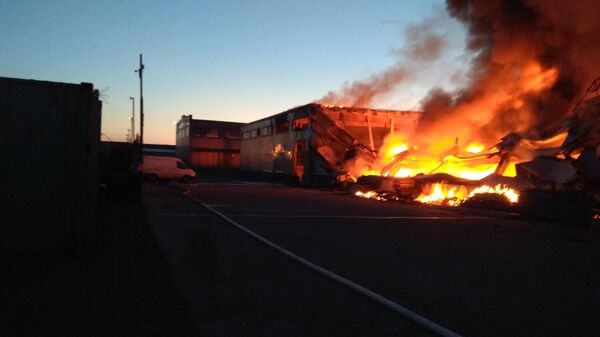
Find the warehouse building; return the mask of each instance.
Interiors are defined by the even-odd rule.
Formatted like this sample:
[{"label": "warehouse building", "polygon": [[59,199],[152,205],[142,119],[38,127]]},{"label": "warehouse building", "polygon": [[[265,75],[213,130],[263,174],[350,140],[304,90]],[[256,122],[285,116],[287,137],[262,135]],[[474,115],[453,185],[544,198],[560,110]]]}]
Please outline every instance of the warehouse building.
[{"label": "warehouse building", "polygon": [[197,169],[238,169],[240,164],[240,138],[241,128],[245,123],[193,119],[191,115],[183,115],[176,125],[176,143],[175,150],[176,156],[183,160],[191,167]]},{"label": "warehouse building", "polygon": [[412,111],[380,110],[359,108],[337,107],[312,103],[249,123],[242,127],[241,156],[240,170],[246,173],[279,177],[307,185],[320,185],[327,184],[338,175],[344,173],[340,164],[361,144],[371,149],[379,149],[388,133],[396,131],[407,132],[415,128],[420,113]]}]

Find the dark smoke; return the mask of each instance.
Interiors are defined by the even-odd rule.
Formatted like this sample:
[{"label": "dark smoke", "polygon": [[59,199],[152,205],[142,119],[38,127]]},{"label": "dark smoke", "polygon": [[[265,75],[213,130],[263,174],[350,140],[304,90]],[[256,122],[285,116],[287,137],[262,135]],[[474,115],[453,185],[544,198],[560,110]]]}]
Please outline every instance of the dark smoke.
[{"label": "dark smoke", "polygon": [[[600,74],[600,0],[447,0],[446,9],[450,16],[463,24],[467,30],[466,51],[470,61],[460,88],[450,92],[434,87],[421,102],[423,113],[418,130],[425,139],[427,135],[449,136],[466,136],[488,140],[497,139],[510,132],[533,128],[541,129],[546,128],[568,116],[590,82]],[[348,83],[338,92],[331,92],[319,101],[326,104],[370,107],[376,97],[390,92],[400,84],[408,85],[419,80],[419,71],[439,57],[447,44],[445,37],[440,32],[439,21],[427,21],[422,24],[408,28],[405,33],[411,44],[397,53],[399,59],[392,67],[365,80]]]},{"label": "dark smoke", "polygon": [[[424,111],[422,128],[426,128],[442,117],[446,119],[465,106],[497,90],[505,90],[505,84],[512,80],[517,81],[528,65],[534,62],[544,70],[554,69],[558,74],[553,85],[540,91],[512,93],[523,105],[514,107],[514,100],[504,104],[500,103],[494,106],[486,122],[476,125],[481,135],[495,136],[525,128],[545,128],[568,115],[585,88],[591,80],[600,74],[600,57],[600,2],[589,0],[571,1],[513,0],[447,0],[447,9],[449,14],[466,25],[468,32],[467,47],[472,56],[469,85],[458,93],[445,93],[435,88],[422,102]],[[514,79],[510,74],[517,74]]]}]

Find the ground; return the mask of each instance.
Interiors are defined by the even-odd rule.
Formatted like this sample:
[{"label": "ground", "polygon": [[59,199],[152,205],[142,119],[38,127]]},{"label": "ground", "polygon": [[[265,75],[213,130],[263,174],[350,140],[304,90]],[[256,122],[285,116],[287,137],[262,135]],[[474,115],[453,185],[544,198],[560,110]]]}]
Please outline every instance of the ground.
[{"label": "ground", "polygon": [[[443,326],[464,336],[599,336],[600,270],[597,266],[600,255],[600,235],[597,227],[573,228],[556,224],[525,221],[506,214],[452,210],[360,199],[343,193],[250,182],[213,182],[205,181],[179,187],[189,190],[188,195],[222,213],[231,219],[288,250],[386,297]],[[404,330],[405,319],[359,299],[356,295],[281,256],[245,235],[201,206],[174,201],[165,207],[150,206],[152,222],[162,247],[170,252],[169,261],[177,266],[184,294],[193,294],[190,304],[196,309],[195,318],[214,336],[222,335],[218,329],[227,327],[228,334],[238,335],[253,331],[259,336],[275,330],[274,335],[383,335],[388,332],[403,335],[416,335],[419,330]],[[223,311],[214,311],[219,305],[207,303],[206,298],[223,303]],[[164,198],[163,186],[155,186]],[[305,312],[320,312],[315,318]],[[189,271],[190,264],[202,269]],[[314,330],[317,325],[330,333]],[[158,193],[147,190],[147,196]],[[385,327],[382,333],[374,329]]]},{"label": "ground", "polygon": [[242,181],[226,178],[200,178],[189,184],[163,183],[143,185],[143,206],[113,204],[102,213],[98,241],[83,257],[3,255],[0,276],[3,313],[0,318],[3,336],[54,335],[69,336],[431,336],[435,334],[342,285],[320,275],[244,233],[210,209],[311,262],[356,283],[462,336],[600,336],[600,267],[600,228],[596,225],[582,227],[527,221],[506,213],[429,207],[362,199],[337,191],[300,188],[267,183]]},{"label": "ground", "polygon": [[137,204],[110,203],[99,216],[97,241],[80,256],[60,254],[3,254],[0,258],[0,335],[8,336],[198,336],[197,328],[184,299],[172,280],[169,267],[150,230],[144,208]]}]

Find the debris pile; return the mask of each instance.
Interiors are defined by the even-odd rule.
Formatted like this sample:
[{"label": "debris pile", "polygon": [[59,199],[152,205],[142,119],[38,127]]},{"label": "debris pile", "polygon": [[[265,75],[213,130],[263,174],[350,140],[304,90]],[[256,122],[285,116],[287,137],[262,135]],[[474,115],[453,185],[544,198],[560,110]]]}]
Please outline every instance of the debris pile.
[{"label": "debris pile", "polygon": [[[383,200],[399,200],[451,206],[463,205],[475,207],[498,208],[501,204],[505,209],[520,203],[523,213],[538,217],[546,213],[546,218],[568,218],[583,220],[597,217],[600,200],[600,95],[579,104],[572,114],[551,128],[542,131],[532,130],[508,134],[487,151],[469,156],[463,154],[457,143],[445,152],[443,156],[429,162],[415,150],[401,143],[402,150],[386,160],[380,152],[361,159],[361,163],[369,163],[365,170],[372,173],[375,166],[381,168],[378,173],[354,177],[348,175],[340,176],[340,180],[345,183],[350,191],[358,196]],[[467,172],[485,172],[485,177],[478,179],[469,179]],[[597,85],[593,85],[589,91],[598,91]],[[387,161],[377,163],[378,159]]]}]

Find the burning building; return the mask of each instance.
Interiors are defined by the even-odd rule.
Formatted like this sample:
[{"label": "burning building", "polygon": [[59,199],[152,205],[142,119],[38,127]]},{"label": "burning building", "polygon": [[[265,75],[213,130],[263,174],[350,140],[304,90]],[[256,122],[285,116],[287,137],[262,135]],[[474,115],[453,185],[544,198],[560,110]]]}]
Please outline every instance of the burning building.
[{"label": "burning building", "polygon": [[[386,200],[401,198],[429,203],[456,205],[481,197],[500,196],[508,203],[515,203],[530,191],[580,191],[599,202],[600,108],[600,79],[593,80],[600,72],[597,62],[589,61],[600,56],[600,45],[597,41],[600,27],[596,18],[600,10],[596,2],[587,0],[564,2],[536,0],[531,1],[507,0],[447,0],[446,12],[466,28],[465,59],[469,61],[454,89],[432,88],[421,102],[419,120],[412,132],[389,135],[376,153],[358,153],[345,161],[348,176],[346,181],[357,181],[358,195]],[[433,30],[413,30],[409,45],[399,55],[409,55],[390,68],[363,81],[357,81],[345,86],[337,93],[330,93],[318,102],[324,104],[374,106],[375,98],[384,95],[418,77],[411,69],[423,59],[434,62],[444,44],[444,37]]]},{"label": "burning building", "polygon": [[329,106],[312,103],[252,122],[242,127],[241,156],[240,169],[246,172],[288,178],[305,185],[318,185],[335,180],[337,176],[346,174],[351,169],[350,158],[358,158],[356,153],[364,153],[366,158],[373,155],[382,145],[386,136],[390,134],[410,132],[415,127],[419,113],[408,111],[382,110]]},{"label": "burning building", "polygon": [[495,203],[517,204],[523,192],[527,197],[521,206],[522,213],[539,215],[556,219],[587,222],[597,211],[600,200],[600,96],[581,102],[569,117],[544,130],[529,130],[507,134],[491,147],[472,141],[463,144],[456,138],[455,143],[437,156],[431,149],[421,149],[416,145],[389,137],[391,144],[383,147],[371,161],[361,161],[362,174],[352,186],[357,196],[382,200],[413,200],[423,203],[456,206],[482,198]]}]

